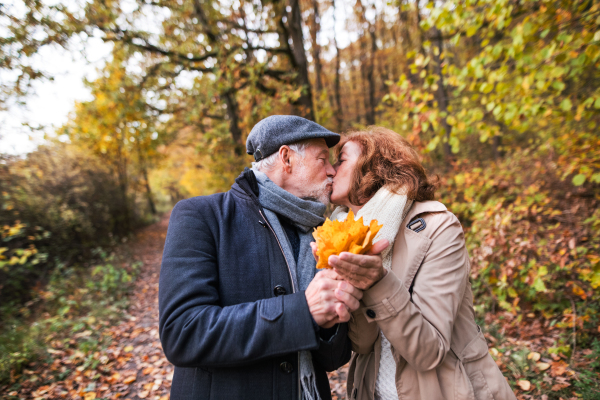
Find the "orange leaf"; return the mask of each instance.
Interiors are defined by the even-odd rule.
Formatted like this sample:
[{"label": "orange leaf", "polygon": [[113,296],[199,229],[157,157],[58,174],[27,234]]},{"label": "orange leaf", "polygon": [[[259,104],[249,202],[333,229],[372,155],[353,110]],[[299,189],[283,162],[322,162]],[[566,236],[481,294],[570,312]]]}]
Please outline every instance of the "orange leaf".
[{"label": "orange leaf", "polygon": [[571,385],[568,383],[560,383],[552,386],[551,390],[554,391],[559,391]]},{"label": "orange leaf", "polygon": [[568,364],[562,360],[557,361],[553,362],[552,363],[551,375],[555,377],[558,376],[563,375],[566,371]]},{"label": "orange leaf", "polygon": [[329,256],[334,255],[338,255],[343,252],[350,252],[354,254],[365,254],[370,250],[373,244],[373,240],[382,227],[376,220],[372,220],[369,226],[365,226],[362,217],[356,221],[354,214],[350,209],[346,221],[332,221],[327,219],[323,225],[319,227],[313,232],[318,248],[316,253],[319,259],[317,265],[318,269],[329,268],[328,261]]},{"label": "orange leaf", "polygon": [[136,376],[130,376],[126,378],[123,381],[124,384],[130,384],[134,382],[135,380],[136,382]]},{"label": "orange leaf", "polygon": [[580,297],[584,300],[588,297],[587,296],[585,292],[582,288],[575,284],[574,284],[572,288],[572,292],[576,295]]},{"label": "orange leaf", "polygon": [[145,375],[151,374],[154,370],[154,368],[152,367],[148,367],[146,368],[141,372]]}]

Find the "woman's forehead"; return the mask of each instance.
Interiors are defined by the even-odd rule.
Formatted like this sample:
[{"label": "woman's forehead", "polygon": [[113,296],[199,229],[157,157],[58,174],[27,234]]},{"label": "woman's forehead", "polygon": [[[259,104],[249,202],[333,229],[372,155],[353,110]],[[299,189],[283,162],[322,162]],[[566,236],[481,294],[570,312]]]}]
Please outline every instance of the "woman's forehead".
[{"label": "woman's forehead", "polygon": [[359,144],[353,141],[347,141],[342,147],[340,154],[360,154],[361,149]]}]

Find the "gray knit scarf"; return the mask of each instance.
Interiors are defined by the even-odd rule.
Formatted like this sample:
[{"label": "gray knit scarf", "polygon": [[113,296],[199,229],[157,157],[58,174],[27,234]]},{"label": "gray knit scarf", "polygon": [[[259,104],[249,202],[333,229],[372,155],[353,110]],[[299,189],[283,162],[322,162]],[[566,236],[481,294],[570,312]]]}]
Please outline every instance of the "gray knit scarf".
[{"label": "gray knit scarf", "polygon": [[[313,228],[324,222],[323,214],[326,208],[322,203],[301,199],[283,189],[270,180],[265,174],[253,168],[254,173],[257,179],[259,190],[259,202],[265,210],[266,217],[280,242],[291,271],[294,291],[305,290],[312,280],[317,271],[316,264],[309,244],[314,240],[311,233]],[[299,354],[302,400],[320,400],[316,384],[315,374],[310,351],[301,351]],[[300,250],[297,264],[295,261],[292,248],[286,234],[279,221],[277,214],[285,217],[289,220],[299,229],[300,245]]]}]

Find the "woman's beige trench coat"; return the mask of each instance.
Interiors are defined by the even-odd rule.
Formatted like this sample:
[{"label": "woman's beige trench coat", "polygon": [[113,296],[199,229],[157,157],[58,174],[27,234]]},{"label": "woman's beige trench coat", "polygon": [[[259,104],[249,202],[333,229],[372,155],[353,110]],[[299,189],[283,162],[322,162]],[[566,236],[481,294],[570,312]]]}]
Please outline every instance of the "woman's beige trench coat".
[{"label": "woman's beige trench coat", "polygon": [[[349,333],[354,353],[351,362],[347,387],[349,399],[373,399],[380,355],[380,328],[391,344],[396,366],[396,386],[399,400],[506,400],[517,399],[489,353],[485,338],[474,320],[472,291],[469,280],[470,266],[462,228],[457,218],[438,201],[415,202],[402,224],[393,245],[392,272],[364,293],[360,308],[354,312],[349,325]],[[418,233],[407,228],[407,223],[423,217],[426,228]]]}]

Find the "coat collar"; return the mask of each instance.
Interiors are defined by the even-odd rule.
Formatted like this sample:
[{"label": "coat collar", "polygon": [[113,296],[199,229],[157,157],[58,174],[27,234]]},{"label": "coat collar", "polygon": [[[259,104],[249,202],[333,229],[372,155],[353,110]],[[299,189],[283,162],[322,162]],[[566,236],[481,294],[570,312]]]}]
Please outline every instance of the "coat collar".
[{"label": "coat collar", "polygon": [[249,198],[256,205],[262,210],[258,199],[259,193],[258,183],[254,174],[251,169],[246,167],[242,172],[236,179],[234,184],[232,185],[231,190],[237,194],[245,198]]},{"label": "coat collar", "polygon": [[432,242],[433,241],[424,234],[415,232],[407,227],[410,222],[420,215],[427,213],[443,212],[448,210],[442,203],[435,201],[427,201],[423,202],[414,202],[411,208],[400,226],[394,245],[392,259],[392,268],[397,276],[401,278],[406,288],[410,290],[413,281]]},{"label": "coat collar", "polygon": [[253,172],[249,167],[245,167],[241,174],[235,179],[235,183],[232,187],[233,189],[236,184],[242,188],[249,195],[253,195],[258,198],[259,192],[258,183],[256,178]]},{"label": "coat collar", "polygon": [[415,201],[412,206],[408,213],[404,218],[403,225],[406,226],[410,222],[416,217],[421,214],[427,213],[448,211],[445,205],[437,201],[429,201],[417,202]]}]

